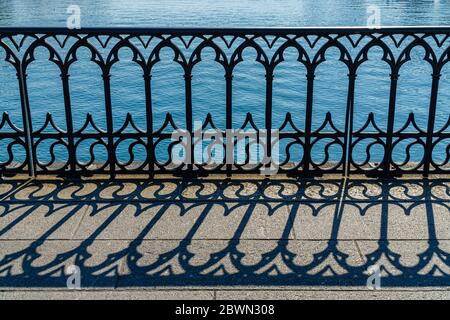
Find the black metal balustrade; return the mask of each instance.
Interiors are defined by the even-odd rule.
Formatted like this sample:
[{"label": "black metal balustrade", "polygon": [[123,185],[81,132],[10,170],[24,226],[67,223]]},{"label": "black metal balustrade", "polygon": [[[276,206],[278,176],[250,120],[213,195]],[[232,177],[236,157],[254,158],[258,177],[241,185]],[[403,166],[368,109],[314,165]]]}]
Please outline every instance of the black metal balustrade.
[{"label": "black metal balustrade", "polygon": [[[178,143],[172,141],[167,148],[168,161],[159,161],[155,151],[157,146],[171,139],[170,127],[178,128],[169,113],[162,128],[154,128],[152,97],[152,70],[159,61],[161,49],[169,48],[175,52],[174,62],[182,66],[184,72],[185,92],[185,130],[193,133],[192,74],[193,67],[202,60],[202,50],[208,48],[214,50],[216,62],[222,66],[226,84],[226,128],[220,128],[223,150],[236,150],[236,140],[226,138],[225,129],[232,129],[233,103],[233,73],[237,65],[243,61],[243,52],[247,47],[257,51],[257,60],[265,69],[266,97],[264,109],[265,119],[264,128],[257,128],[250,114],[242,128],[249,124],[258,131],[273,128],[273,84],[275,67],[283,60],[285,51],[290,48],[298,51],[298,63],[305,67],[307,82],[305,122],[300,130],[292,120],[295,115],[287,114],[283,125],[279,128],[279,140],[291,141],[281,151],[285,156],[279,167],[279,172],[302,176],[316,175],[326,173],[361,173],[384,176],[412,173],[417,174],[450,173],[450,117],[443,128],[435,128],[437,100],[442,69],[450,61],[450,27],[397,27],[379,29],[353,28],[248,29],[89,29],[75,30],[48,28],[0,28],[0,51],[4,50],[5,60],[15,68],[19,84],[22,118],[22,124],[13,123],[7,113],[3,113],[0,123],[0,141],[8,146],[1,152],[6,160],[0,163],[0,174],[25,173],[31,174],[53,173],[71,176],[98,173],[120,174],[125,173],[153,174],[168,172],[193,174],[247,172],[260,172],[261,167],[266,165],[231,164],[225,161],[214,166],[200,162],[173,164],[171,150]],[[30,110],[29,93],[27,87],[27,70],[34,57],[35,49],[45,47],[50,53],[49,60],[59,68],[64,98],[66,129],[57,128],[50,114],[43,127],[35,127]],[[114,130],[110,78],[112,66],[120,60],[118,52],[122,48],[129,48],[133,54],[133,60],[142,70],[146,108],[146,129],[129,132],[123,128],[135,127],[131,117],[127,117],[122,129]],[[386,129],[376,123],[373,114],[369,114],[366,125],[361,129],[355,129],[354,122],[355,85],[359,69],[368,59],[368,51],[376,46],[383,51],[383,61],[390,67],[390,93]],[[418,128],[413,113],[401,130],[394,129],[398,80],[404,64],[411,59],[411,50],[420,46],[425,52],[425,60],[432,68],[431,95],[426,129]],[[70,67],[77,59],[77,51],[83,47],[89,50],[92,61],[101,68],[106,112],[106,131],[98,128],[89,114],[84,125],[80,130],[74,130],[73,115],[77,110],[71,105],[70,86]],[[340,51],[340,60],[348,69],[348,89],[344,131],[335,127],[331,113],[317,130],[313,128],[313,103],[316,68],[326,60],[325,53],[330,47]],[[117,146],[125,139],[146,149],[145,161],[133,163],[133,148],[129,149],[131,160],[124,164],[117,158]],[[37,153],[38,146],[45,141],[51,142],[49,163],[40,163]],[[90,140],[90,161],[84,162],[78,158],[77,147]],[[406,143],[405,162],[394,161],[392,150],[401,143]],[[312,149],[323,142],[323,160],[318,163],[313,159]],[[97,144],[107,149],[107,160],[97,161],[94,148]],[[375,162],[371,157],[370,148],[376,146],[383,148],[382,161]],[[367,156],[365,161],[355,161],[356,147],[364,144]],[[413,161],[409,153],[413,146],[421,146],[421,161]],[[302,160],[296,162],[291,160],[294,145],[302,148]],[[56,145],[67,150],[68,160],[60,159],[53,151]],[[331,145],[342,148],[342,157],[337,160],[329,154]],[[433,154],[439,144],[445,151],[441,161],[434,160]],[[203,125],[214,127],[214,119],[207,115]],[[25,156],[19,160],[14,148],[22,149]],[[265,139],[267,144],[273,143],[270,132]]]}]

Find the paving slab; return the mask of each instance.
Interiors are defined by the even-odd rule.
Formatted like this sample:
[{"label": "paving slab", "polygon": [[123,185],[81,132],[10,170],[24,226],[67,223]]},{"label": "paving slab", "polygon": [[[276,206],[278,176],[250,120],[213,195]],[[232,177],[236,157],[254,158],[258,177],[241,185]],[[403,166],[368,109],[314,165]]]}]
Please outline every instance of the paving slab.
[{"label": "paving slab", "polygon": [[299,204],[293,204],[291,207],[295,214],[294,227],[295,239],[304,240],[322,240],[331,239],[333,231],[335,218],[336,217],[339,204],[334,202],[329,203],[325,202],[323,203]]},{"label": "paving slab", "polygon": [[22,291],[0,292],[0,297],[4,300],[89,300],[214,300],[214,291],[212,290],[197,291],[177,290],[100,290],[88,291],[84,290],[80,291],[75,290],[55,291],[48,290],[50,291]]},{"label": "paving slab", "polygon": [[129,243],[122,241],[93,241],[51,240],[43,241],[0,241],[0,289],[27,288],[41,287],[46,288],[66,288],[70,268],[77,267],[81,278],[81,286],[86,287],[115,287],[121,265],[126,254],[120,254],[128,248]]},{"label": "paving slab", "polygon": [[[347,265],[351,267],[361,267],[365,262],[362,258],[355,241],[345,241],[341,240],[335,241],[324,240],[314,241],[298,240],[298,241],[290,241],[287,247],[289,251],[296,255],[292,262],[300,266],[305,266],[313,264],[317,260],[318,256],[325,254],[325,259],[313,269],[310,272],[310,274],[318,273],[328,267],[330,273],[332,271],[337,275],[341,275],[346,274],[350,271],[342,266]],[[345,256],[345,265],[336,260],[336,254]]]},{"label": "paving slab", "polygon": [[[196,240],[225,239],[293,239],[293,232],[290,232],[285,235],[283,234],[289,215],[289,209],[287,205],[275,203],[226,203],[207,205],[203,206],[201,215],[199,215],[192,228],[189,232],[189,236]],[[157,225],[154,231],[156,232],[160,226]]]},{"label": "paving slab", "polygon": [[0,200],[2,200],[8,196],[11,192],[22,185],[23,183],[18,182],[16,183],[10,183],[3,181],[1,181],[0,184]]},{"label": "paving slab", "polygon": [[387,229],[387,239],[406,239],[415,240],[419,239],[426,240],[433,240],[435,239],[450,240],[450,212],[447,207],[440,204],[417,204],[408,206],[408,203],[389,206]]},{"label": "paving slab", "polygon": [[87,212],[74,235],[74,239],[87,239],[110,240],[115,239],[130,240],[142,238],[148,236],[149,228],[165,214],[170,215],[179,215],[180,209],[176,206],[170,207],[158,204],[122,203],[98,203],[89,205]]},{"label": "paving slab", "polygon": [[422,291],[418,288],[417,291],[386,291],[382,290],[366,291],[339,291],[325,290],[321,291],[285,290],[279,290],[235,291],[217,291],[216,296],[217,300],[289,300],[450,300],[450,291],[444,291],[440,290],[432,291]]},{"label": "paving slab", "polygon": [[412,290],[297,290],[266,288],[262,288],[255,290],[214,290],[214,287],[206,287],[206,288],[194,290],[188,289],[182,289],[174,290],[150,288],[145,290],[84,290],[80,291],[74,290],[58,290],[36,291],[32,290],[16,291],[6,291],[0,292],[0,297],[4,300],[38,300],[42,299],[63,300],[102,300],[106,299],[123,300],[220,300],[224,301],[229,300],[277,300],[450,300],[450,291],[446,290],[424,290],[420,288],[415,288]]},{"label": "paving slab", "polygon": [[[219,285],[226,283],[236,285],[244,283],[249,285],[253,283],[279,285],[306,285],[308,281],[318,283],[327,282],[335,276],[342,277],[342,281],[351,276],[351,268],[360,268],[364,263],[354,241],[346,241],[331,243],[324,241],[305,241],[289,240],[281,242],[277,240],[247,240],[243,239],[239,241],[211,240],[173,241],[155,240],[145,240],[136,244],[130,244],[130,255],[119,276],[118,287],[126,287],[167,284],[181,286],[207,284]],[[317,256],[324,256],[318,263]],[[344,257],[342,262],[339,257]],[[302,277],[307,277],[304,282]]]},{"label": "paving slab", "polygon": [[401,241],[397,240],[381,241],[368,241],[358,240],[357,244],[363,258],[367,263],[367,265],[374,265],[378,267],[381,272],[382,280],[388,285],[417,286],[434,285],[438,287],[446,286],[450,286],[450,266],[448,263],[450,256],[450,241],[436,241],[414,240]]},{"label": "paving slab", "polygon": [[287,205],[271,204],[235,204],[229,203],[211,204],[173,202],[175,203],[158,203],[152,204],[130,203],[121,204],[115,203],[102,203],[88,206],[87,212],[75,234],[73,239],[82,239],[95,236],[96,239],[165,239],[169,240],[189,238],[196,239],[268,239],[293,238],[293,231],[289,232],[287,236],[283,236],[290,212]]},{"label": "paving slab", "polygon": [[336,204],[313,205],[320,209],[312,209],[311,206],[299,205],[295,222],[295,238],[307,240],[322,240],[326,239],[339,240],[352,240],[365,239],[369,240],[390,239],[407,239],[411,240],[420,239],[424,240],[433,239],[450,239],[450,213],[447,207],[441,204],[431,204],[403,203],[399,204],[365,203],[357,203],[353,204],[345,202],[340,209]]},{"label": "paving slab", "polygon": [[5,239],[14,240],[28,239],[32,240],[41,238],[44,239],[71,239],[76,229],[80,223],[88,206],[81,204],[42,203],[37,202],[33,204],[17,204],[3,201],[0,205],[0,241]]},{"label": "paving slab", "polygon": [[438,181],[431,184],[430,189],[431,198],[434,199],[441,201],[450,201],[450,181],[446,180],[438,180]]},{"label": "paving slab", "polygon": [[34,200],[38,199],[42,201],[43,200],[48,200],[50,199],[61,190],[62,190],[61,185],[56,184],[53,182],[44,182],[35,180],[31,180],[26,183],[15,187],[14,191],[9,193],[4,199],[4,201],[19,200],[23,201],[28,200]]}]

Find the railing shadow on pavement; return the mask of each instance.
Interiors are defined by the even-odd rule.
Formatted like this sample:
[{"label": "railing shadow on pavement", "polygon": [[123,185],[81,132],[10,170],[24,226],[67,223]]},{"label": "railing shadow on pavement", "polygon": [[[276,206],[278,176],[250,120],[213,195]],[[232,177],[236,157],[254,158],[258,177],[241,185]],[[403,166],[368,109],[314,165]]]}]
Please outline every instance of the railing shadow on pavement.
[{"label": "railing shadow on pavement", "polygon": [[[331,179],[263,179],[251,178],[222,179],[212,178],[192,180],[170,178],[160,178],[149,181],[132,179],[71,181],[57,180],[5,180],[0,183],[0,240],[3,244],[0,254],[0,288],[33,287],[48,287],[65,288],[67,279],[65,271],[70,264],[80,267],[83,287],[218,286],[276,286],[358,286],[367,284],[367,268],[373,265],[380,265],[383,286],[441,286],[450,284],[450,246],[437,233],[436,209],[445,218],[450,212],[450,180],[446,179]],[[422,228],[426,229],[427,236],[421,241],[422,249],[405,263],[404,257],[395,248],[395,242],[389,237],[389,215],[408,217],[419,210],[424,216]],[[355,211],[359,217],[370,216],[378,223],[377,236],[370,239],[342,238],[343,215]],[[319,239],[298,239],[299,215],[310,218],[324,216],[325,212],[330,212],[329,236]],[[365,252],[358,249],[360,258],[356,258],[345,249],[359,240],[370,242],[373,248]],[[259,228],[270,228],[265,236],[260,237],[254,226],[254,216],[259,216]],[[77,216],[74,233],[61,236]],[[309,225],[310,229],[319,229],[325,226],[318,220]],[[38,226],[41,212],[48,221]],[[24,238],[7,236],[22,231]],[[104,235],[119,225],[113,236]],[[360,235],[359,225],[355,219],[355,232]],[[223,236],[220,230],[226,230],[228,236]],[[26,230],[36,235],[30,238]],[[76,234],[84,227],[84,233]]]}]

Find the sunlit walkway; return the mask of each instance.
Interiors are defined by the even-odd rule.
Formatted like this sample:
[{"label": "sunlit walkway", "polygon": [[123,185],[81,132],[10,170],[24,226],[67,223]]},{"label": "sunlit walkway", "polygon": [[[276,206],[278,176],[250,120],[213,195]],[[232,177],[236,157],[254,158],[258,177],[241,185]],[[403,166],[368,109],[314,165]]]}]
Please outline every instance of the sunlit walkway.
[{"label": "sunlit walkway", "polygon": [[[0,183],[0,298],[61,298],[188,299],[263,298],[276,299],[335,298],[450,299],[450,180],[442,177],[412,178],[393,180],[345,179],[334,177],[312,180],[296,180],[283,177],[269,179],[241,176],[228,180],[220,175],[201,180],[181,180],[169,177],[161,177],[152,181],[127,177],[113,181],[96,177],[81,181],[65,181],[57,179],[31,180],[27,177],[6,179]],[[81,274],[81,290],[68,291],[66,269],[72,265],[77,266]],[[375,265],[381,269],[381,290],[370,290],[366,287],[368,267]]]}]

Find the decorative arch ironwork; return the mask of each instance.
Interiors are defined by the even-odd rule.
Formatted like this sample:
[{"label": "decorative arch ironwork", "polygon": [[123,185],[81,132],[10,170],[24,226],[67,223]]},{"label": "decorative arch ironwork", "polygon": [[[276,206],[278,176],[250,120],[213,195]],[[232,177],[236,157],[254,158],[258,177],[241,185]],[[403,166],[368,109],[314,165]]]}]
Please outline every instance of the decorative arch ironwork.
[{"label": "decorative arch ironwork", "polygon": [[[6,112],[0,113],[0,142],[7,142],[0,165],[0,174],[27,173],[31,175],[50,172],[70,176],[98,173],[121,174],[139,173],[153,175],[157,173],[196,174],[246,172],[260,172],[261,165],[252,167],[223,163],[212,166],[198,162],[173,165],[171,151],[182,141],[171,141],[170,129],[182,129],[193,136],[192,71],[194,66],[201,61],[203,48],[214,50],[214,60],[222,66],[225,79],[226,128],[217,128],[211,113],[205,114],[202,129],[209,127],[219,132],[222,138],[219,144],[225,152],[236,147],[235,141],[224,138],[227,130],[252,127],[258,134],[264,130],[269,132],[265,140],[271,150],[271,130],[279,129],[279,141],[288,140],[279,172],[299,176],[321,175],[328,172],[344,174],[361,173],[380,176],[388,176],[412,173],[417,174],[450,173],[450,115],[443,128],[435,128],[437,99],[442,69],[450,59],[450,27],[397,27],[376,29],[357,28],[189,29],[113,29],[91,28],[79,30],[56,28],[0,28],[0,49],[4,54],[4,60],[15,68],[19,84],[22,109],[22,124],[14,123]],[[27,67],[34,59],[34,50],[39,47],[47,48],[50,60],[59,68],[63,87],[66,129],[57,128],[52,114],[47,114],[43,128],[33,129],[27,85]],[[368,59],[369,50],[375,47],[381,48],[383,55],[381,60],[390,66],[389,106],[386,129],[377,124],[373,112],[369,113],[364,125],[354,128],[354,99],[358,70]],[[401,129],[395,130],[397,88],[403,65],[411,59],[411,51],[419,46],[425,53],[423,60],[432,67],[432,78],[427,125],[423,130],[417,126],[415,115],[411,113]],[[106,130],[99,129],[89,112],[79,130],[75,130],[72,116],[75,111],[70,98],[70,66],[78,60],[77,51],[83,47],[90,51],[90,60],[98,65],[102,74],[106,120]],[[124,48],[132,51],[132,61],[142,68],[144,87],[146,128],[138,128],[129,112],[124,122],[116,131],[113,126],[110,73],[111,67],[120,60],[119,51]],[[326,113],[324,122],[313,128],[312,123],[314,87],[317,67],[326,60],[326,50],[336,48],[340,54],[339,60],[346,65],[348,85],[344,130],[337,129],[330,112]],[[277,65],[284,61],[284,54],[289,47],[298,51],[298,62],[306,68],[306,110],[301,130],[295,127],[294,114],[287,112],[279,128],[272,128],[272,108],[274,71]],[[265,70],[265,83],[264,128],[257,127],[250,112],[240,128],[232,128],[233,98],[233,72],[236,66],[244,60],[243,53],[248,47],[256,50],[256,60]],[[152,101],[152,71],[165,47],[174,51],[173,61],[182,67],[184,74],[185,114],[186,126],[182,128],[175,123],[172,114],[168,113],[162,126],[156,129],[153,122],[155,110]],[[52,144],[50,148],[50,161],[44,164],[37,161],[37,146],[50,140],[67,150],[68,160],[59,159]],[[117,156],[118,145],[127,140],[132,142],[128,149],[130,161],[120,162]],[[84,162],[76,156],[80,143],[93,140],[89,147],[90,160]],[[155,152],[156,146],[168,141],[168,161],[158,161]],[[137,144],[146,150],[145,161],[133,166],[133,149]],[[405,162],[394,161],[393,151],[396,146],[411,140],[405,148]],[[321,163],[313,162],[312,152],[314,145],[325,142]],[[94,149],[98,144],[106,149],[106,161],[100,164],[95,161]],[[424,148],[420,160],[415,162],[411,160],[410,150],[416,143]],[[383,149],[382,161],[375,163],[371,158],[371,148],[376,145]],[[337,160],[329,155],[332,145],[342,147],[343,159]],[[293,144],[303,150],[301,160],[294,163],[291,159]],[[356,161],[356,146],[367,141],[362,161]],[[434,149],[445,144],[441,162],[433,158]],[[17,145],[22,146],[25,160],[19,160],[13,149]],[[250,151],[246,148],[247,159]],[[54,130],[48,133],[47,127]]]}]

